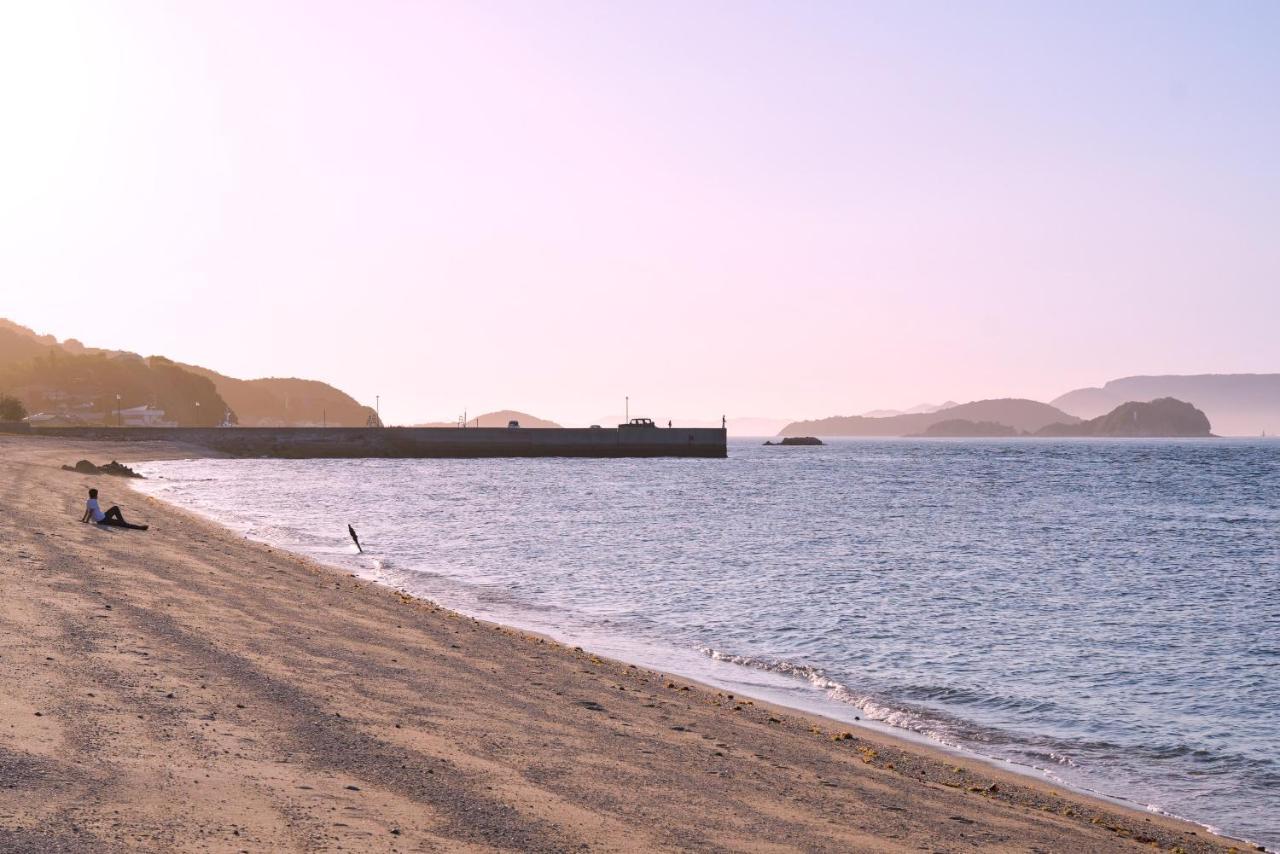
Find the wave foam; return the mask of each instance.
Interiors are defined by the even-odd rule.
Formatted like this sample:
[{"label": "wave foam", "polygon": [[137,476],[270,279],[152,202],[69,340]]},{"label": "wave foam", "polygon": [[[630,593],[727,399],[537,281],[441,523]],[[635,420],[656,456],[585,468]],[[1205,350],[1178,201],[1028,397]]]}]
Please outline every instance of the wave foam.
[{"label": "wave foam", "polygon": [[808,682],[813,687],[824,692],[829,699],[852,706],[862,713],[861,717],[921,735],[951,747],[960,747],[945,725],[943,721],[906,708],[891,706],[870,695],[854,691],[851,687],[829,677],[821,668],[783,660],[774,660],[738,655],[704,647],[700,651],[714,660],[787,676]]}]

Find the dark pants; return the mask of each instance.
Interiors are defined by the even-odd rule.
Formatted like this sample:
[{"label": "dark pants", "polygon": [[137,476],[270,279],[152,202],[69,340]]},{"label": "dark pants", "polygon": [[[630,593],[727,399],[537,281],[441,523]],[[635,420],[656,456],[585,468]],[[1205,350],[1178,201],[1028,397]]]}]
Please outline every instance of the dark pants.
[{"label": "dark pants", "polygon": [[125,521],[118,506],[113,506],[104,513],[104,519],[97,524],[140,530],[144,530],[148,526],[142,526],[130,524]]}]

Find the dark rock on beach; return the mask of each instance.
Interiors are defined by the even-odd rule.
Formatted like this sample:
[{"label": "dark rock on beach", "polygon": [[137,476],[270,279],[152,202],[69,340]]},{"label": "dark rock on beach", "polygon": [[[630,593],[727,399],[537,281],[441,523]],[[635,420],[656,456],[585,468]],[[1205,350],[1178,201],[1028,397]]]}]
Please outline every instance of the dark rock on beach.
[{"label": "dark rock on beach", "polygon": [[80,460],[73,466],[63,465],[62,470],[71,471],[83,474],[100,475],[108,475],[141,479],[144,477],[130,468],[114,460],[107,464],[98,466],[87,460]]}]

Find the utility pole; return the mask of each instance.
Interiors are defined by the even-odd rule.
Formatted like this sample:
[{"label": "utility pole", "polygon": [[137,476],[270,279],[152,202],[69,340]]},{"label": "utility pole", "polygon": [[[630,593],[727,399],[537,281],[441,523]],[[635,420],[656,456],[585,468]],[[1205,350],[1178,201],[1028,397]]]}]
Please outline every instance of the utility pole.
[{"label": "utility pole", "polygon": [[629,396],[625,396],[624,413],[624,422],[629,424]]}]

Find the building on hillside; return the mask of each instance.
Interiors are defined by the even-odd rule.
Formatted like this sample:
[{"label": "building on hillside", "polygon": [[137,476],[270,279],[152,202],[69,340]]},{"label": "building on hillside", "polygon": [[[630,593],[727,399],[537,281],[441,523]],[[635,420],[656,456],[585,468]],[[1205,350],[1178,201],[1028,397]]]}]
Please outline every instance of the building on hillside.
[{"label": "building on hillside", "polygon": [[177,427],[177,421],[165,420],[165,410],[146,405],[118,410],[117,422],[120,426],[131,427]]}]

